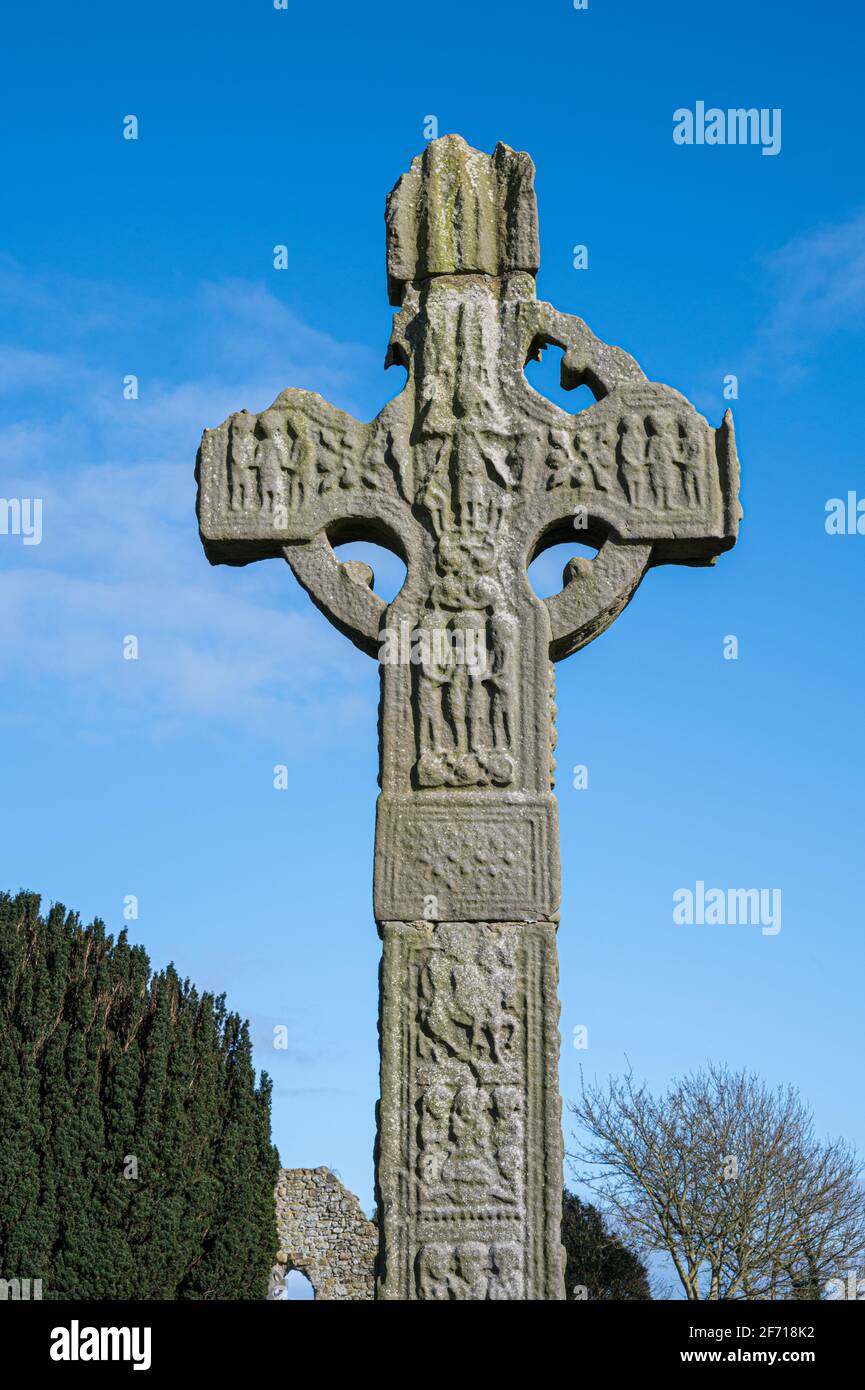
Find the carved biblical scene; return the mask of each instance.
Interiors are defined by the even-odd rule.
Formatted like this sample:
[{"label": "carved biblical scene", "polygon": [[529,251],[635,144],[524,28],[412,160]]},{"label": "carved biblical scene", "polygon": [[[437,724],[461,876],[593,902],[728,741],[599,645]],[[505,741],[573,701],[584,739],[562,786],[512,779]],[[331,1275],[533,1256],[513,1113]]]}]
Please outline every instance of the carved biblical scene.
[{"label": "carved biblical scene", "polygon": [[496,785],[505,786],[512,782],[515,771],[518,686],[517,621],[507,612],[464,611],[458,618],[449,617],[447,610],[429,610],[425,619],[431,639],[423,645],[421,660],[415,668],[415,699],[418,757],[416,772],[419,787]]},{"label": "carved biblical scene", "polygon": [[399,1094],[389,1093],[390,1138],[379,1162],[389,1178],[405,1172],[411,1185],[401,1243],[406,1263],[398,1277],[410,1298],[463,1299],[505,1299],[545,1278],[527,1232],[532,1218],[528,1193],[540,1179],[539,1156],[558,1131],[559,1101],[544,1090],[545,1071],[558,1052],[555,993],[554,928],[540,925],[446,923],[439,926],[391,924],[385,935],[383,1037],[405,1036],[408,1052]]},{"label": "carved biblical scene", "polygon": [[215,530],[242,538],[316,530],[318,523],[340,498],[378,488],[388,467],[381,429],[360,424],[312,394],[288,389],[267,409],[257,415],[241,410],[216,431],[206,431],[199,462],[204,502]]},{"label": "carved biblical scene", "polygon": [[416,1269],[416,1284],[418,1297],[425,1300],[442,1301],[466,1300],[495,1301],[519,1300],[524,1298],[523,1287],[522,1252],[519,1244],[507,1242],[487,1244],[480,1242],[464,1242],[456,1245],[432,1244],[423,1247],[417,1256]]},{"label": "carved biblical scene", "polygon": [[601,493],[640,511],[684,512],[699,511],[710,498],[708,472],[708,436],[712,433],[694,412],[676,412],[661,405],[649,410],[624,410],[616,419],[585,425],[570,432],[559,428],[548,431],[546,461],[548,490],[567,487],[578,493]]},{"label": "carved biblical scene", "polygon": [[479,940],[453,934],[443,927],[437,945],[428,951],[420,966],[417,1041],[418,1116],[416,1169],[420,1204],[437,1209],[500,1206],[522,1209],[524,1119],[522,1114],[524,1049],[519,1011],[516,952],[518,933],[490,933]]},{"label": "carved biblical scene", "polygon": [[481,294],[471,301],[435,295],[428,300],[429,320],[419,356],[415,411],[417,434],[413,475],[416,479],[415,508],[428,521],[435,540],[435,571],[422,624],[437,634],[450,633],[454,639],[422,662],[416,672],[414,695],[417,748],[416,780],[419,787],[508,786],[515,778],[518,676],[517,622],[505,606],[498,570],[500,536],[519,478],[499,373],[500,340],[494,302]]}]

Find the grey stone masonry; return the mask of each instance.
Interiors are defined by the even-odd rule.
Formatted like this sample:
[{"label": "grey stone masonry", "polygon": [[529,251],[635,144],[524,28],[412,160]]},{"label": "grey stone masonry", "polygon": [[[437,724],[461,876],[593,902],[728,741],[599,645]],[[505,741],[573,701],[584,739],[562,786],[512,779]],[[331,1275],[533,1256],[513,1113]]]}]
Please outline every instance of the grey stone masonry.
[{"label": "grey stone masonry", "polygon": [[[402,1300],[556,1300],[564,1297],[561,1245],[562,1151],[555,930],[560,906],[559,836],[554,788],[555,664],[602,634],[623,610],[652,566],[711,566],[737,539],[739,466],[730,411],[716,429],[677,391],[647,378],[631,355],[598,339],[582,320],[535,298],[539,246],[532,160],[500,143],[490,157],[451,134],[428,144],[390,193],[386,211],[387,285],[395,311],[385,364],[406,368],[406,385],[370,423],[359,421],[310,392],[289,388],[259,415],[241,411],[202,437],[197,466],[199,531],[209,561],[236,565],[281,556],[330,622],[381,664],[380,765],[374,868],[374,912],[383,940],[377,1175],[380,1237],[376,1297]],[[356,539],[391,548],[406,563],[406,581],[390,605],[375,593],[369,566],[339,560],[334,547]],[[523,369],[550,345],[562,349],[562,387],[589,386],[595,404],[572,415],[533,390]],[[541,601],[529,585],[526,568],[542,550],[562,541],[587,543],[597,554],[568,561],[560,592]]]},{"label": "grey stone masonry", "polygon": [[364,1216],[357,1199],[328,1168],[320,1167],[313,1169],[281,1169],[276,1188],[277,1227],[280,1247],[272,1287],[276,1292],[289,1270],[299,1270],[310,1280],[317,1300],[332,1301],[372,1300],[374,1296],[374,1264],[377,1247],[376,1226]]}]

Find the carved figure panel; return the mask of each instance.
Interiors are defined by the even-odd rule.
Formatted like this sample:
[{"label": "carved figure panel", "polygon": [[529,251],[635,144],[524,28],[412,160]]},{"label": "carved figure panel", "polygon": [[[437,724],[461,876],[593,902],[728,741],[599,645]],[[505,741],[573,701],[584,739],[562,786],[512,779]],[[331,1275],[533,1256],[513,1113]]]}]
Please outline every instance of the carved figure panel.
[{"label": "carved figure panel", "polygon": [[[561,1255],[555,1242],[532,1241],[528,1234],[532,1222],[559,1219],[536,1205],[543,1192],[544,1154],[551,1143],[559,1155],[559,1098],[548,1091],[545,1081],[558,1054],[554,928],[540,924],[392,924],[386,925],[382,1010],[383,1059],[397,1045],[405,1058],[399,1085],[383,1090],[379,1165],[385,1211],[392,1210],[394,1228],[387,1231],[390,1248],[400,1252],[383,1273],[379,1297],[508,1298],[507,1290],[555,1287],[561,1275]],[[400,1192],[399,1210],[389,1207],[388,1194]]]}]

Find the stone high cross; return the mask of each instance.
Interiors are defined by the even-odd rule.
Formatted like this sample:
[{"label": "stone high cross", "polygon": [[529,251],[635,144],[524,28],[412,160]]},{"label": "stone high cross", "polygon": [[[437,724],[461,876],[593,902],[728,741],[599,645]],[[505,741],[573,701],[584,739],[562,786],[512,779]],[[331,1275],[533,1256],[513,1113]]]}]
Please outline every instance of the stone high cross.
[{"label": "stone high cross", "polygon": [[[716,431],[676,390],[649,381],[628,353],[599,341],[583,322],[535,299],[539,251],[532,160],[502,144],[489,156],[450,135],[428,144],[386,200],[389,302],[397,307],[386,360],[408,370],[406,386],[371,423],[362,423],[312,393],[288,388],[259,416],[242,411],[203,435],[198,462],[200,533],[210,562],[233,564],[281,556],[330,622],[381,664],[380,777],[375,846],[374,909],[383,940],[380,1017],[381,1073],[376,1166],[380,1240],[376,1297],[405,1300],[562,1299],[565,1293],[561,1243],[562,1155],[556,942],[560,889],[557,813],[552,788],[555,704],[552,665],[597,637],[621,614],[650,566],[667,563],[707,566],[736,542],[738,465],[730,413]],[[596,403],[572,416],[531,389],[523,368],[549,344],[562,348],[562,386],[589,385]],[[403,558],[408,575],[390,606],[374,593],[368,566],[338,560],[333,545],[360,539],[383,544]],[[527,582],[527,566],[543,549],[562,540],[586,540],[598,555],[569,561],[560,593],[541,602]]]}]

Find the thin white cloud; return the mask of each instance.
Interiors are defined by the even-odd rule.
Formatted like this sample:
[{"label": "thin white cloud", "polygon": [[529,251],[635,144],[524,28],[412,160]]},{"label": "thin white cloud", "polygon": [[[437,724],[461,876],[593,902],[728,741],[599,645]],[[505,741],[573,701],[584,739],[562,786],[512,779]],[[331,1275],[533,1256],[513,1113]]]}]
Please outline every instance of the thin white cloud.
[{"label": "thin white cloud", "polygon": [[[362,712],[371,720],[369,701],[355,689],[340,648],[321,627],[319,615],[280,611],[207,588],[175,583],[161,585],[148,580],[107,583],[43,569],[17,569],[0,574],[0,642],[4,654],[5,679],[39,688],[52,681],[61,684],[63,705],[76,698],[85,702],[96,728],[106,718],[143,725],[156,733],[181,732],[190,717],[214,720],[214,727],[236,726],[285,737],[291,744],[341,734]],[[138,660],[123,659],[123,639],[130,634],[138,641]],[[322,688],[331,688],[332,699],[321,702]]]},{"label": "thin white cloud", "polygon": [[[202,287],[187,304],[134,300],[109,288],[42,276],[29,278],[5,263],[0,268],[0,295],[31,331],[15,344],[0,344],[0,457],[1,495],[43,498],[43,541],[26,548],[19,537],[0,535],[0,673],[16,720],[47,695],[64,705],[74,699],[83,724],[97,729],[128,719],[157,736],[179,733],[190,723],[282,732],[287,739],[344,738],[347,727],[374,718],[362,655],[330,629],[278,560],[240,571],[209,567],[197,538],[193,468],[200,431],[240,407],[264,408],[286,384],[310,386],[364,398],[364,371],[375,355],[308,327],[263,287],[237,282]],[[138,324],[170,341],[172,375],[141,370],[139,399],[123,400],[116,339],[123,343],[124,322]],[[139,661],[123,661],[121,641],[127,633],[139,637]],[[71,303],[79,308],[74,339],[63,338]]]},{"label": "thin white cloud", "polygon": [[865,211],[860,211],[841,223],[817,228],[792,240],[764,259],[772,304],[746,357],[749,370],[778,373],[795,380],[808,373],[810,358],[838,333],[861,331],[865,322]]},{"label": "thin white cloud", "polygon": [[865,211],[861,211],[841,224],[820,228],[786,244],[768,262],[778,286],[778,305],[770,323],[772,330],[798,335],[804,331],[810,336],[862,325],[862,314],[865,309]]},{"label": "thin white cloud", "polygon": [[861,333],[865,324],[865,209],[836,224],[814,228],[790,240],[757,262],[762,279],[764,309],[749,340],[736,351],[730,346],[722,359],[707,365],[692,388],[697,404],[713,420],[731,403],[720,390],[728,374],[735,374],[742,382],[767,379],[787,390],[798,388],[818,371],[817,360],[840,334]]}]

